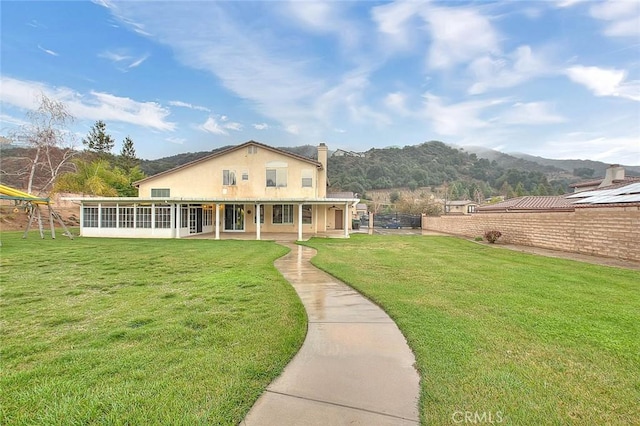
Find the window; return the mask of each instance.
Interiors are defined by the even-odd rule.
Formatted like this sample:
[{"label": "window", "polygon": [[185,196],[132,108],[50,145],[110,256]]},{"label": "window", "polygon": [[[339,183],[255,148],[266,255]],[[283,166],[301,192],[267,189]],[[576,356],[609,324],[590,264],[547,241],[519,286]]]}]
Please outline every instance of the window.
[{"label": "window", "polygon": [[310,169],[303,169],[302,172],[302,186],[303,188],[308,187],[312,187],[313,185],[313,171]]},{"label": "window", "polygon": [[467,208],[467,213],[472,213],[476,212],[476,206],[474,205],[468,205]]},{"label": "window", "polygon": [[167,206],[161,205],[163,206],[155,206],[155,229],[166,229],[171,228],[171,206]]},{"label": "window", "polygon": [[134,207],[119,207],[119,228],[134,228]]},{"label": "window", "polygon": [[85,206],[83,209],[83,226],[90,228],[98,228],[98,207],[93,207]]},{"label": "window", "polygon": [[[260,223],[263,224],[264,222],[264,205],[260,205]],[[254,223],[256,223],[256,221],[257,215],[254,215]]]},{"label": "window", "polygon": [[236,180],[235,171],[231,170],[223,170],[223,185],[236,185]]},{"label": "window", "polygon": [[242,174],[242,180],[244,181],[248,181],[249,177],[248,171],[243,171]]},{"label": "window", "polygon": [[312,222],[312,206],[310,205],[303,205],[302,208],[302,223],[305,224],[311,224]]},{"label": "window", "polygon": [[258,147],[256,146],[249,146],[248,149],[248,154],[253,154],[257,153],[258,149]]},{"label": "window", "polygon": [[163,197],[165,198],[170,197],[170,189],[166,188],[152,188],[151,191],[151,197]]},{"label": "window", "polygon": [[136,223],[138,228],[151,228],[151,206],[146,206],[144,207],[138,207],[136,212],[137,216],[136,219]]},{"label": "window", "polygon": [[272,224],[293,224],[293,205],[283,204],[285,205],[277,204],[273,206]]},{"label": "window", "polygon": [[213,223],[213,210],[214,206],[204,206],[203,209],[203,226],[211,226]]},{"label": "window", "polygon": [[181,209],[180,222],[181,220],[180,227],[183,228],[187,228],[189,225],[189,208],[186,206],[182,206]]},{"label": "window", "polygon": [[117,222],[117,207],[102,207],[101,212],[101,228],[116,228]]},{"label": "window", "polygon": [[287,168],[266,168],[266,187],[287,187]]}]

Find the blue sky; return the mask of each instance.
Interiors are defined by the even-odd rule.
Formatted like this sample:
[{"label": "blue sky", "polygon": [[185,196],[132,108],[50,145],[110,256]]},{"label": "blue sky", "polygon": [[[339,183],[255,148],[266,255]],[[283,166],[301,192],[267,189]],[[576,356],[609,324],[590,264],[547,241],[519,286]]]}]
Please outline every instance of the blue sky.
[{"label": "blue sky", "polygon": [[561,0],[538,2],[516,1],[398,1],[392,2],[352,1],[104,2],[1,2],[1,37],[0,134],[5,135],[22,123],[40,91],[65,103],[77,120],[73,128],[79,147],[94,121],[102,119],[119,145],[130,134],[140,158],[152,159],[183,152],[204,151],[253,139],[274,146],[293,146],[326,142],[330,148],[363,151],[376,147],[413,145],[434,139],[462,146],[471,145],[554,158],[578,158],[640,166],[640,2],[634,0],[594,1]]}]

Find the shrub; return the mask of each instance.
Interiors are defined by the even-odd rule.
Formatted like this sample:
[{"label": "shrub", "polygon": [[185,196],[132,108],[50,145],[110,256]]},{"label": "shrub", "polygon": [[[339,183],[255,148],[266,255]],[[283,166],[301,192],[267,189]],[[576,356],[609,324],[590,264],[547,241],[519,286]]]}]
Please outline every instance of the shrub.
[{"label": "shrub", "polygon": [[484,237],[489,243],[495,243],[501,236],[502,235],[500,231],[494,230],[489,231],[485,232]]},{"label": "shrub", "polygon": [[474,241],[480,242],[478,241],[483,241],[483,237],[479,236],[478,236],[474,238]]}]

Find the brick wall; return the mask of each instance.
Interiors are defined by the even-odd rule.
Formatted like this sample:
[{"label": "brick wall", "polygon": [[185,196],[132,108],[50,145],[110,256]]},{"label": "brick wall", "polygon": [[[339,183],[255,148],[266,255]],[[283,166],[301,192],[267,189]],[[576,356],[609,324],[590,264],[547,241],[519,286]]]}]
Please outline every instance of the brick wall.
[{"label": "brick wall", "polygon": [[572,212],[482,213],[464,216],[447,216],[433,217],[423,216],[422,223],[424,229],[473,238],[482,235],[489,230],[499,230],[502,234],[500,242],[595,255],[636,261],[640,261],[640,206],[628,207],[580,208]]}]

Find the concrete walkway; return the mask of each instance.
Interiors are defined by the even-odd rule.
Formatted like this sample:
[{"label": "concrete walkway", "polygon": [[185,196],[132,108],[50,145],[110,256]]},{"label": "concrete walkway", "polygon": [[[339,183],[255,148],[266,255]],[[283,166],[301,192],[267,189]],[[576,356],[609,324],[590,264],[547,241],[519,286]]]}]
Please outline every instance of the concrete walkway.
[{"label": "concrete walkway", "polygon": [[248,426],[291,425],[418,425],[419,377],[414,367],[415,359],[399,329],[384,311],[341,282],[312,266],[309,261],[315,254],[315,249],[282,242],[293,251],[277,260],[275,265],[296,290],[306,309],[308,317],[308,332],[302,348],[278,378],[268,386],[267,390],[255,404],[241,425]]}]

